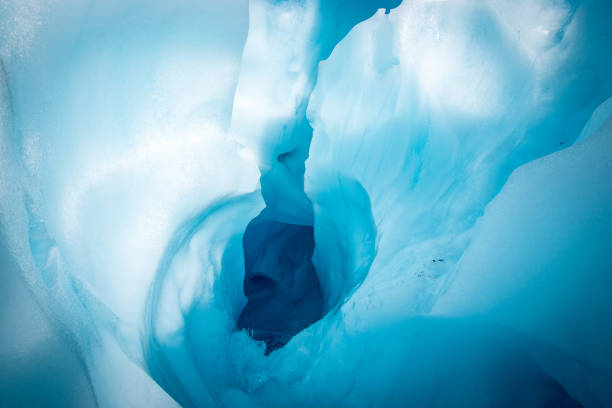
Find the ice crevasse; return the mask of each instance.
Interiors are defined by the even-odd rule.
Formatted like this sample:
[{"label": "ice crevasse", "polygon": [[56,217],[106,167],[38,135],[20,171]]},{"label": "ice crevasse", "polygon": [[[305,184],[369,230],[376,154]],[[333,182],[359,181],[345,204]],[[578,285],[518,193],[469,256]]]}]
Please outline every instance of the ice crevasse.
[{"label": "ice crevasse", "polygon": [[612,81],[612,5],[605,1],[538,0],[444,1],[244,0],[92,2],[0,0],[0,207],[2,238],[39,306],[84,367],[95,406],[379,407],[604,407],[612,405],[612,267]]}]

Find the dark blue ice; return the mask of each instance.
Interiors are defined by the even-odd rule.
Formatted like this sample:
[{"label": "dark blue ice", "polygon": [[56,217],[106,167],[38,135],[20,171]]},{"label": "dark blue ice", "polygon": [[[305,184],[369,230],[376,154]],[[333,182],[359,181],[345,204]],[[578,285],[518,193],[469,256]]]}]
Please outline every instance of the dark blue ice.
[{"label": "dark blue ice", "polygon": [[253,338],[265,342],[267,354],[283,346],[295,335],[322,317],[323,309],[322,293],[317,274],[311,259],[314,248],[314,238],[313,227],[273,221],[258,223],[254,221],[247,227],[243,240],[245,264],[244,292],[248,301],[238,320],[238,329],[247,329]]}]

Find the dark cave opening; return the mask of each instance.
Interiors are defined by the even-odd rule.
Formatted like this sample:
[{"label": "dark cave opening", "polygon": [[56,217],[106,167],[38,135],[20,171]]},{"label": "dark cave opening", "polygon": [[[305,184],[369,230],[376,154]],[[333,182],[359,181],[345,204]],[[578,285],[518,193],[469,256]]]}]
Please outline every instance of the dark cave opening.
[{"label": "dark cave opening", "polygon": [[248,302],[240,314],[237,325],[239,330],[246,329],[255,340],[262,341],[266,343],[266,355],[283,346],[295,335],[322,317],[323,313],[323,296],[317,272],[311,260],[314,249],[314,230],[312,226],[299,225],[275,221],[258,222],[256,218],[248,225],[243,238],[243,247],[245,263],[244,292]]}]

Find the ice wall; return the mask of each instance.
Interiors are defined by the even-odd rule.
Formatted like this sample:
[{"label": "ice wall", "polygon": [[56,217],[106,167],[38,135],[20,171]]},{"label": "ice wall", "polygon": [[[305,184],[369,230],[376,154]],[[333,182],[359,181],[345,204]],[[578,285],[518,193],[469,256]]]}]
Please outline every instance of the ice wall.
[{"label": "ice wall", "polygon": [[526,164],[513,173],[499,195],[490,203],[476,230],[475,237],[463,256],[450,286],[436,303],[434,314],[448,316],[484,315],[533,339],[530,350],[536,360],[586,406],[606,406],[612,403],[609,385],[612,381],[611,358],[609,351],[612,333],[608,320],[612,309],[609,293],[612,278],[609,273],[612,187],[608,181],[612,173],[612,115],[601,129],[579,143],[555,154]]},{"label": "ice wall", "polygon": [[[85,368],[99,406],[353,407],[358,406],[606,406],[610,404],[609,292],[610,166],[610,57],[612,8],[604,1],[365,1],[271,1],[35,2],[0,1],[0,214],[7,243],[37,301]],[[283,294],[300,292],[315,272],[320,288],[316,307],[304,309],[308,326],[271,353],[239,323],[250,295],[251,259],[264,259],[265,275],[283,282]],[[281,276],[259,249],[258,233],[252,242],[246,228],[281,224],[305,233],[307,274]],[[288,247],[272,239],[265,249],[280,253]]]},{"label": "ice wall", "polygon": [[[25,276],[48,312],[88,366],[100,406],[112,406],[167,403],[173,401],[150,379],[140,337],[145,330],[147,302],[164,251],[175,231],[185,220],[225,196],[239,195],[257,189],[259,173],[256,166],[241,158],[241,148],[227,136],[233,100],[248,23],[248,4],[239,1],[175,2],[38,2],[2,1],[2,107],[3,113],[2,156],[2,223]],[[132,392],[118,392],[128,383]]]},{"label": "ice wall", "polygon": [[[314,135],[307,164],[306,189],[318,217],[330,219],[338,212],[334,205],[343,193],[338,180],[358,182],[369,195],[378,236],[377,255],[370,274],[373,296],[385,304],[398,298],[402,305],[391,309],[426,313],[437,293],[438,282],[460,257],[471,238],[470,230],[486,205],[500,189],[513,168],[536,157],[559,150],[576,139],[592,110],[611,93],[609,81],[603,79],[611,64],[608,55],[594,53],[587,57],[584,42],[610,42],[597,17],[587,3],[579,8],[563,2],[532,3],[498,2],[478,5],[461,2],[409,2],[387,15],[382,11],[357,27],[336,47],[329,60],[321,64],[318,82],[309,106]],[[318,194],[331,195],[339,194],[319,201]],[[584,67],[584,57],[596,62]]]}]

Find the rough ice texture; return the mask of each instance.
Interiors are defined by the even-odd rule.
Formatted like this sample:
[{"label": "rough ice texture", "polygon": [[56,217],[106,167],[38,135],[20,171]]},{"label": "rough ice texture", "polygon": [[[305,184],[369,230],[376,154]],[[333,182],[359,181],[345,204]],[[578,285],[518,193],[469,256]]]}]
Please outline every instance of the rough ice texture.
[{"label": "rough ice texture", "polygon": [[[612,10],[607,1],[423,1],[266,0],[154,1],[77,3],[0,1],[0,218],[6,246],[50,324],[84,368],[98,406],[294,407],[417,406],[598,407],[612,405],[610,266],[612,125],[610,121]],[[265,327],[265,314],[240,323],[256,293],[248,286],[252,274],[269,277],[293,295],[274,299],[284,305],[296,299],[316,299],[313,309],[296,306],[300,326],[282,334],[285,345],[266,355],[265,338],[237,328]],[[282,275],[280,256],[270,261],[244,233],[254,219],[303,231],[301,246],[265,238],[270,254],[292,250],[307,273]],[[252,256],[267,266],[258,272],[249,262]],[[271,302],[269,313],[290,309]],[[302,296],[317,284],[320,290],[312,298]]]}]

